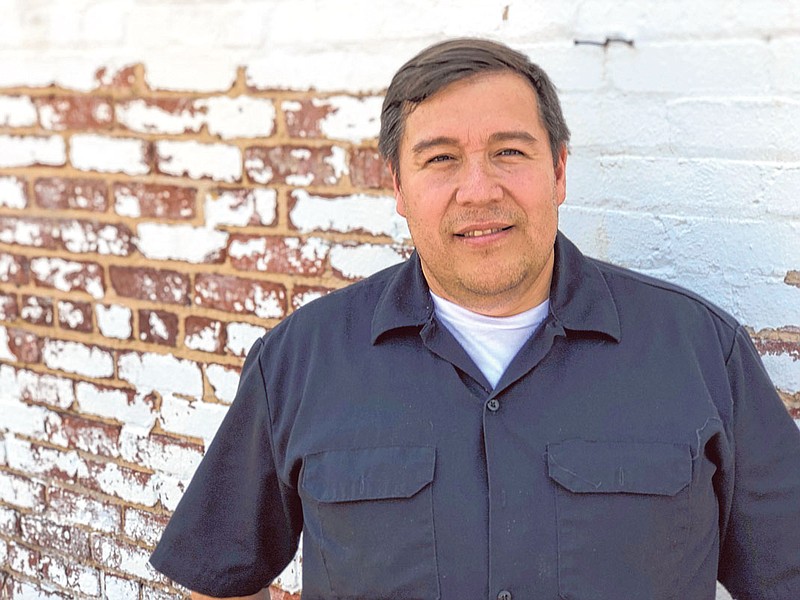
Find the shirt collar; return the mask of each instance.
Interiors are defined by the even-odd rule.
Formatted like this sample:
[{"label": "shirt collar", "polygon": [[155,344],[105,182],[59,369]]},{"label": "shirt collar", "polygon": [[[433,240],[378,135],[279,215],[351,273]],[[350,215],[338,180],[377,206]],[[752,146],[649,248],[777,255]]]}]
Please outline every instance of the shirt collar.
[{"label": "shirt collar", "polygon": [[[599,332],[608,335],[616,341],[620,340],[620,326],[617,308],[604,276],[594,261],[587,258],[559,231],[555,243],[555,263],[550,295],[550,313],[566,330]],[[410,258],[398,268],[381,295],[374,311],[371,330],[372,342],[376,343],[382,334],[394,329],[422,326],[432,318],[433,306],[428,287],[423,275],[418,254],[414,252]]]}]

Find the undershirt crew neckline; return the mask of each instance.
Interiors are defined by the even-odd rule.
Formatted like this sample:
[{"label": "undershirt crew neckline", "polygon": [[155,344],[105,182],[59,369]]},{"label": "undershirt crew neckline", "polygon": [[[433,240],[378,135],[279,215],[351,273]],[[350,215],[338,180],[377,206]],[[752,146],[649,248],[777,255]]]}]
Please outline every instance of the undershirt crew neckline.
[{"label": "undershirt crew neckline", "polygon": [[549,308],[549,299],[536,306],[521,313],[505,317],[496,317],[484,315],[474,312],[430,292],[434,307],[435,314],[460,344],[494,388],[515,355],[547,316]]}]

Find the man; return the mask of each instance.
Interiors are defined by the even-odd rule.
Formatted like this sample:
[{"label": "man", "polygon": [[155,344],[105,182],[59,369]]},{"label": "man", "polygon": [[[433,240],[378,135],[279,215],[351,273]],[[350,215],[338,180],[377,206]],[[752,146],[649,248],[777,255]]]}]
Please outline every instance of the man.
[{"label": "man", "polygon": [[417,252],[407,261],[300,309],[254,345],[246,361],[237,397],[151,560],[158,570],[201,594],[222,597],[258,594],[289,562],[303,533],[303,599],[377,599],[713,599],[717,577],[738,598],[800,599],[800,434],[779,400],[745,331],[730,316],[684,289],[586,258],[557,230],[559,205],[565,200],[568,130],[548,76],[521,54],[486,40],[451,40],[425,50],[400,69],[389,88],[383,107],[380,148],[392,171],[398,212],[406,217]]}]

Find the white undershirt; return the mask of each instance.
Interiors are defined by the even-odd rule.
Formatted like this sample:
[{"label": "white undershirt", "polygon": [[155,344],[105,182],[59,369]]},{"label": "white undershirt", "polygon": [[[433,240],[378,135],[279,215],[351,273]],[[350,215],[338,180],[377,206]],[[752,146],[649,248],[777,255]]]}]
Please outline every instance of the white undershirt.
[{"label": "white undershirt", "polygon": [[549,299],[527,311],[507,317],[493,317],[475,313],[436,295],[431,292],[436,316],[441,320],[472,359],[493,387],[497,385],[500,378],[518,351],[548,315]]}]

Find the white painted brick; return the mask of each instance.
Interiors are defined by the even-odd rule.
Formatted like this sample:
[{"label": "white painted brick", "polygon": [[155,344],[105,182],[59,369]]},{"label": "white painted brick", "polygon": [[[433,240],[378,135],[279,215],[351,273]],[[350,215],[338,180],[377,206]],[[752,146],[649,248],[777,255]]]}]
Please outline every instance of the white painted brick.
[{"label": "white painted brick", "polygon": [[796,197],[796,190],[800,189],[800,166],[785,163],[707,158],[688,159],[684,158],[599,155],[576,152],[568,160],[568,199],[565,207],[580,206],[594,208],[642,211],[665,215],[686,215],[716,217],[727,214],[742,218],[762,219],[771,214],[793,218],[800,217],[800,204]]},{"label": "white painted brick", "polygon": [[147,396],[145,391],[139,390],[131,400],[129,395],[123,390],[100,388],[86,382],[78,382],[76,386],[76,398],[80,410],[85,413],[114,419],[127,426],[131,426],[145,432],[149,431],[155,423],[156,415],[153,398]]},{"label": "white painted brick", "polygon": [[75,451],[63,452],[42,446],[33,446],[29,441],[12,438],[6,441],[8,461],[10,467],[34,476],[43,476],[54,470],[58,470],[71,480],[80,472],[86,473],[86,467],[84,462]]},{"label": "white painted brick", "polygon": [[[765,93],[770,87],[770,72],[763,67],[771,62],[769,45],[763,41],[703,41],[689,43],[683,42],[643,44],[634,50],[627,47],[616,47],[610,52],[607,67],[610,82],[616,87],[624,91],[666,93],[680,95],[718,93],[727,95],[733,92],[739,95]],[[733,55],[737,60],[730,60]]]},{"label": "white painted brick", "polygon": [[16,356],[12,352],[9,346],[8,341],[9,341],[7,329],[0,325],[0,360],[5,360],[13,362],[17,361],[16,360]]},{"label": "white painted brick", "polygon": [[119,378],[129,382],[137,388],[138,392],[143,394],[155,391],[162,393],[176,393],[198,398],[202,396],[203,390],[202,376],[199,366],[191,361],[178,359],[173,356],[150,353],[126,353],[121,355],[118,362]]},{"label": "white painted brick", "polygon": [[148,258],[159,260],[174,260],[196,264],[206,262],[212,262],[220,256],[220,252],[226,247],[229,234],[211,229],[193,227],[189,225],[169,225],[157,223],[142,223],[137,226],[138,234],[138,247],[142,254]]},{"label": "white painted brick", "polygon": [[347,278],[354,279],[366,277],[378,271],[403,261],[404,257],[393,248],[381,245],[363,244],[353,246],[339,244],[332,247],[329,257],[331,266]]},{"label": "white painted brick", "polygon": [[332,110],[320,123],[320,130],[325,138],[351,141],[358,144],[367,139],[377,139],[380,128],[380,116],[383,100],[383,96],[372,96],[361,98],[356,98],[352,96],[335,96],[322,100],[313,98],[312,103],[316,106],[329,106]]},{"label": "white painted brick", "polygon": [[70,161],[75,168],[85,171],[116,172],[132,175],[141,175],[149,173],[151,167],[145,162],[146,148],[146,141],[129,138],[114,138],[92,134],[77,134],[70,137]]},{"label": "white painted brick", "polygon": [[26,96],[0,96],[0,126],[5,127],[31,127],[37,125],[37,118],[36,107],[30,98]]},{"label": "white painted brick", "polygon": [[158,493],[153,484],[152,477],[145,476],[142,481],[135,480],[122,471],[116,463],[105,463],[100,471],[93,472],[95,482],[103,493],[117,497],[128,502],[150,507],[155,506],[158,500]]},{"label": "white painted brick", "polygon": [[205,201],[205,223],[207,227],[214,228],[219,225],[246,226],[255,218],[261,225],[269,225],[274,222],[277,212],[277,192],[272,189],[257,188],[249,191],[243,201],[237,193],[222,191],[217,194],[207,193]]},{"label": "white painted brick", "polygon": [[24,508],[33,509],[40,509],[39,494],[41,489],[41,485],[35,482],[4,472],[0,471],[0,501]]},{"label": "white painted brick", "polygon": [[[40,374],[24,369],[16,370],[9,366],[4,365],[0,367],[0,381],[10,398],[24,399],[46,404],[64,409],[70,408],[75,399],[72,380],[47,374]],[[4,328],[0,327],[0,347],[2,347],[2,341],[6,333]]]},{"label": "white painted brick", "polygon": [[120,456],[125,460],[160,473],[173,475],[179,480],[187,480],[191,478],[200,462],[202,457],[195,447],[187,447],[175,444],[166,448],[149,437],[140,435],[136,429],[123,427],[120,436]]},{"label": "white painted brick", "polygon": [[302,538],[295,555],[293,559],[274,581],[273,584],[281,589],[292,594],[300,593],[302,586]]},{"label": "white painted brick", "polygon": [[654,148],[667,147],[670,140],[670,131],[667,119],[667,107],[649,98],[628,98],[623,101],[618,97],[607,95],[600,98],[594,94],[563,94],[561,100],[565,118],[572,132],[571,147],[578,150],[584,147],[595,147],[612,149],[616,154],[622,149]]},{"label": "white painted brick", "polygon": [[605,70],[606,54],[595,49],[587,50],[579,50],[574,44],[573,39],[560,39],[547,44],[536,43],[532,44],[522,40],[518,43],[513,44],[513,47],[526,54],[530,60],[544,69],[556,87],[559,92],[584,91],[591,91],[600,90],[606,86]]},{"label": "white painted brick", "polygon": [[328,198],[311,195],[306,190],[296,190],[291,193],[296,202],[289,215],[292,224],[302,232],[319,231],[330,231],[345,232],[362,231],[375,235],[389,235],[397,242],[410,238],[406,220],[395,211],[395,199],[387,196],[370,196],[361,194],[332,198]]},{"label": "white painted brick", "polygon": [[46,340],[42,352],[44,362],[49,368],[74,373],[88,377],[104,378],[114,376],[114,360],[112,354],[97,347],[92,347],[76,342],[56,340]]},{"label": "white painted brick", "polygon": [[23,181],[14,177],[0,177],[0,207],[5,207],[15,209],[24,209],[27,205],[27,200]]},{"label": "white painted brick", "polygon": [[13,244],[26,245],[40,247],[44,245],[44,238],[43,233],[47,231],[47,227],[35,222],[20,219],[17,223],[15,228],[6,228],[0,232],[0,242],[8,244]]},{"label": "white painted brick", "polygon": [[800,360],[785,352],[784,354],[767,354],[762,356],[762,360],[774,384],[780,389],[787,393],[794,394],[800,391]]},{"label": "white painted brick", "polygon": [[73,291],[75,287],[71,277],[77,274],[85,274],[85,279],[81,280],[89,294],[96,299],[102,298],[104,294],[102,279],[102,272],[92,273],[87,273],[86,265],[57,258],[34,258],[30,264],[31,269],[41,280],[50,282],[56,289],[67,292]]},{"label": "white painted brick", "polygon": [[800,54],[800,37],[796,35],[792,37],[773,39],[770,43],[770,48],[774,54],[768,64],[771,74],[771,85],[779,93],[795,93],[800,92],[800,69],[797,65]]},{"label": "white painted brick", "polygon": [[130,545],[117,544],[113,538],[105,537],[96,537],[93,549],[97,551],[98,555],[93,557],[102,564],[112,565],[124,573],[149,581],[159,580],[161,577],[148,563],[150,551]]},{"label": "white painted brick", "polygon": [[256,340],[260,338],[268,332],[265,328],[247,323],[234,323],[227,324],[226,331],[227,338],[226,349],[236,356],[245,356]]},{"label": "white painted brick", "polygon": [[83,312],[72,303],[68,301],[58,301],[58,307],[59,323],[66,324],[69,329],[74,329],[78,326],[85,324],[85,318]]},{"label": "white painted brick", "polygon": [[45,87],[54,85],[79,91],[90,91],[97,86],[96,73],[101,66],[96,58],[91,57],[86,54],[58,55],[54,52],[45,53],[39,48],[18,49],[12,52],[7,51],[3,52],[4,59],[0,61],[0,87]]},{"label": "white painted brick", "polygon": [[114,0],[108,0],[104,1],[94,0],[84,7],[81,13],[81,39],[85,42],[92,42],[96,44],[122,44],[125,36],[128,11],[121,8],[120,4]]},{"label": "white painted brick", "polygon": [[535,2],[528,2],[524,0],[513,0],[503,3],[502,7],[508,6],[507,18],[499,28],[502,38],[516,47],[527,42],[532,39],[541,40],[556,38],[568,38],[571,44],[572,31],[579,5],[571,2],[561,2],[557,0],[539,0]]},{"label": "white painted brick", "polygon": [[66,152],[64,140],[60,136],[38,137],[28,136],[30,137],[0,135],[0,168],[19,167],[39,165],[54,166],[64,165],[66,161]]},{"label": "white painted brick", "polygon": [[322,297],[326,294],[319,291],[308,291],[301,294],[295,293],[293,297],[293,305],[298,308],[307,304],[312,301]]},{"label": "white painted brick", "polygon": [[125,535],[133,539],[142,541],[149,545],[155,546],[159,540],[164,528],[154,525],[153,518],[148,518],[147,513],[136,509],[128,508],[125,512],[125,518],[124,529]]},{"label": "white painted brick", "polygon": [[101,573],[104,580],[105,598],[119,600],[139,600],[139,596],[140,584],[134,581],[120,577],[115,576],[108,573]]},{"label": "white painted brick", "polygon": [[[162,52],[153,52],[153,56],[142,61],[145,66],[145,80],[149,87],[156,90],[206,92],[223,92],[229,90],[236,80],[237,68],[233,55],[223,54],[194,54],[190,57],[180,53],[167,54]],[[175,23],[175,19],[169,19],[170,26]],[[198,37],[195,30],[191,37]],[[203,66],[198,70],[198,64]]]},{"label": "white painted brick", "polygon": [[668,104],[671,144],[682,154],[766,160],[800,161],[800,100],[785,98],[755,98],[699,98],[676,100]]},{"label": "white painted brick", "polygon": [[241,179],[242,171],[242,161],[241,152],[237,147],[221,144],[202,144],[192,141],[173,141],[163,140],[156,143],[156,150],[161,160],[160,168],[164,173],[179,176],[186,176],[197,179],[202,178],[210,178],[216,181],[234,182]]},{"label": "white painted brick", "polygon": [[215,364],[209,364],[205,366],[206,375],[217,399],[228,404],[232,403],[237,392],[240,373],[238,369],[225,367],[226,366]]},{"label": "white painted brick", "polygon": [[94,252],[102,255],[127,256],[130,252],[130,247],[127,239],[120,237],[120,230],[114,225],[97,226],[97,228],[87,227],[87,225],[75,220],[62,222],[59,229],[60,237],[69,252],[78,253]]},{"label": "white painted brick", "polygon": [[229,407],[221,404],[214,404],[200,401],[192,402],[167,394],[163,396],[159,420],[164,430],[182,435],[203,438],[207,449]]},{"label": "white painted brick", "polygon": [[98,327],[102,335],[106,337],[125,340],[130,339],[132,332],[131,317],[132,319],[132,312],[130,308],[120,305],[115,305],[105,306],[99,304],[95,306],[95,311]]},{"label": "white painted brick", "polygon": [[205,352],[216,352],[221,328],[220,322],[216,321],[194,333],[185,337],[184,344],[187,348]]},{"label": "white painted brick", "polygon": [[99,596],[100,592],[100,572],[96,569],[73,563],[67,559],[57,556],[42,554],[38,567],[41,571],[47,573],[47,582],[71,590],[94,597]]},{"label": "white painted brick", "polygon": [[49,503],[46,513],[47,518],[60,525],[79,525],[88,526],[95,530],[110,533],[118,531],[121,525],[120,511],[117,507],[89,497],[79,495],[62,489],[56,494],[51,490],[49,494]]}]

